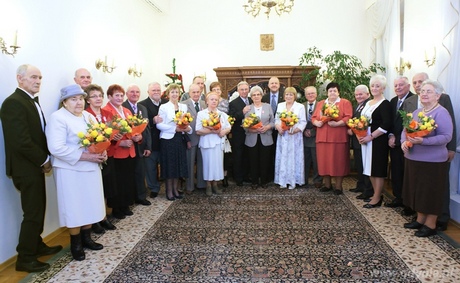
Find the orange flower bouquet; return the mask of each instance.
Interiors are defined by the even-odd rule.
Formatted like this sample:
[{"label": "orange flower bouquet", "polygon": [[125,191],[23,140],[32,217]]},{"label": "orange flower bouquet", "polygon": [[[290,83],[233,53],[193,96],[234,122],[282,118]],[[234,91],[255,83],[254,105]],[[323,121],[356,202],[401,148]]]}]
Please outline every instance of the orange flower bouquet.
[{"label": "orange flower bouquet", "polygon": [[182,111],[178,111],[175,115],[174,119],[173,120],[176,124],[178,126],[182,129],[186,129],[193,120],[193,119],[192,115],[188,112],[183,113]]},{"label": "orange flower bouquet", "polygon": [[110,139],[112,132],[112,128],[108,127],[105,123],[89,123],[86,133],[78,132],[77,135],[80,140],[79,142],[81,146],[86,148],[91,153],[103,153],[110,145]]},{"label": "orange flower bouquet", "polygon": [[110,139],[113,139],[114,136],[119,133],[123,135],[126,134],[131,133],[132,131],[132,129],[127,120],[124,119],[115,115],[116,116],[113,116],[112,120],[109,124],[110,126],[113,130]]},{"label": "orange flower bouquet", "polygon": [[127,117],[126,120],[128,124],[131,128],[132,130],[130,134],[132,136],[139,134],[140,134],[144,131],[147,126],[148,122],[148,120],[143,118],[141,114],[135,114]]},{"label": "orange flower bouquet", "polygon": [[[423,137],[427,135],[434,130],[437,126],[433,118],[425,115],[422,111],[418,113],[417,117],[418,121],[415,120],[412,113],[408,113],[404,111],[400,110],[399,112],[402,118],[403,122],[403,126],[406,132],[406,136],[414,138],[415,137]],[[409,148],[412,147],[412,143],[407,140],[407,145]]]},{"label": "orange flower bouquet", "polygon": [[298,123],[299,120],[296,114],[295,114],[291,111],[284,110],[280,113],[278,113],[279,116],[282,123],[281,124],[282,128],[284,131],[289,130],[297,123]]},{"label": "orange flower bouquet", "polygon": [[220,117],[220,116],[218,113],[214,112],[209,112],[209,117],[208,119],[204,119],[201,121],[203,126],[203,127],[207,127],[211,129],[218,130],[221,128]]},{"label": "orange flower bouquet", "polygon": [[337,119],[339,116],[339,111],[338,107],[334,104],[335,105],[330,105],[325,103],[322,108],[322,112],[321,121],[324,122],[325,122]]},{"label": "orange flower bouquet", "polygon": [[260,122],[260,118],[254,113],[250,113],[248,117],[245,117],[243,121],[241,126],[246,129],[257,129],[263,126],[261,120]]},{"label": "orange flower bouquet", "polygon": [[357,117],[349,119],[347,123],[347,125],[353,132],[357,137],[364,137],[367,135],[367,131],[369,126],[369,119],[364,116],[360,116],[362,117]]}]

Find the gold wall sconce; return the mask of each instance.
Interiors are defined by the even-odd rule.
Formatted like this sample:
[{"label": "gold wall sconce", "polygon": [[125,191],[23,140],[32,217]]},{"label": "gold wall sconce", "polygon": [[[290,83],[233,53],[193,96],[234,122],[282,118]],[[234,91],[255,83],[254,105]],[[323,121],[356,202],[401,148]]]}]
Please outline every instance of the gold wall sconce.
[{"label": "gold wall sconce", "polygon": [[101,59],[96,60],[95,65],[98,70],[101,68],[104,73],[112,73],[116,66],[114,66],[114,60],[112,60],[112,66],[109,67],[107,64],[107,56],[105,56],[105,61],[99,60]]},{"label": "gold wall sconce", "polygon": [[397,72],[401,75],[403,75],[403,73],[407,70],[405,69],[410,70],[411,68],[411,63],[408,61],[404,61],[402,58],[401,61],[399,68],[397,65],[395,68]]},{"label": "gold wall sconce", "polygon": [[17,53],[17,49],[21,48],[20,47],[17,43],[17,38],[18,32],[16,31],[14,39],[13,45],[9,46],[9,47],[11,51],[9,51],[7,45],[5,41],[1,36],[0,39],[0,47],[2,51],[3,54],[5,54],[13,56]]},{"label": "gold wall sconce", "polygon": [[133,76],[134,77],[141,77],[142,75],[142,69],[139,70],[141,71],[137,71],[136,66],[135,64],[134,67],[132,67],[128,68],[128,74]]},{"label": "gold wall sconce", "polygon": [[434,65],[436,61],[436,49],[434,46],[434,51],[433,55],[431,59],[428,59],[428,55],[426,49],[425,52],[425,58],[424,62],[426,63],[427,67],[429,67],[434,66]]}]

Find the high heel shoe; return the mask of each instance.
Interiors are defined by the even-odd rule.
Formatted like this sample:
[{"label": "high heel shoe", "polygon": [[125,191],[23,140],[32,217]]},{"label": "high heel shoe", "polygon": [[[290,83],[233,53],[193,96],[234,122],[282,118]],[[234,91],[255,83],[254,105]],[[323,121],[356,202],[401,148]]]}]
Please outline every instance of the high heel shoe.
[{"label": "high heel shoe", "polygon": [[224,178],[222,182],[223,187],[226,187],[224,188],[228,187],[229,183],[228,185],[228,180],[227,176],[224,176]]},{"label": "high heel shoe", "polygon": [[174,193],[174,198],[177,199],[181,199],[184,197],[180,194],[176,195]]},{"label": "high heel shoe", "polygon": [[176,200],[175,199],[175,197],[174,196],[170,198],[171,197],[166,196],[167,200],[172,201]]},{"label": "high heel shoe", "polygon": [[363,208],[368,208],[368,209],[372,208],[376,208],[381,206],[383,201],[383,197],[381,197],[378,203],[374,204],[368,203],[363,206]]}]

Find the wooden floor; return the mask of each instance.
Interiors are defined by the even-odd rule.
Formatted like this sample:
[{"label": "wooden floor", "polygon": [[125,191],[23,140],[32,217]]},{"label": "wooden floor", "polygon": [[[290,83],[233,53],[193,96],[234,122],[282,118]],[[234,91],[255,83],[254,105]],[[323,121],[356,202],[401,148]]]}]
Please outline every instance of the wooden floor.
[{"label": "wooden floor", "polygon": [[[11,263],[5,267],[4,265],[2,270],[0,270],[0,283],[11,283],[18,282],[24,278],[29,274],[25,272],[19,272],[15,271],[15,262],[11,259]],[[63,231],[53,238],[46,241],[49,246],[57,245],[68,246],[70,243],[70,238],[67,232],[67,230],[63,230]],[[450,237],[450,238],[460,244],[460,225],[452,221],[448,224],[448,229],[444,233]],[[51,256],[45,256],[40,258],[41,261],[47,261]]]}]

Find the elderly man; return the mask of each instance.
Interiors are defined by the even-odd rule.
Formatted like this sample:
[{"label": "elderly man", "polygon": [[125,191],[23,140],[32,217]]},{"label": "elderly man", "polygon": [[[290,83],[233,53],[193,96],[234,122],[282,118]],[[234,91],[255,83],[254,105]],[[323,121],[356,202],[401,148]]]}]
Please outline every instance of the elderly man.
[{"label": "elderly man", "polygon": [[[415,74],[412,80],[413,87],[417,95],[412,96],[405,101],[403,105],[403,109],[408,112],[412,112],[417,109],[422,107],[419,98],[422,83],[429,78],[428,74],[422,72]],[[452,139],[447,145],[449,157],[448,161],[451,162],[455,155],[457,144],[455,116],[451,100],[448,94],[442,93],[439,99],[438,103],[445,108],[449,113],[452,119],[453,127]],[[450,185],[448,176],[447,181],[447,185],[448,189],[444,190],[446,193],[444,197],[443,206],[443,211],[442,215],[438,217],[437,222],[437,229],[443,231],[447,229],[447,225],[450,218],[450,191],[449,189]]]},{"label": "elderly man", "polygon": [[[205,86],[204,81],[205,83],[205,78],[202,76],[195,76],[193,79],[193,84],[195,84],[199,86],[200,88],[200,100],[204,101],[206,100],[205,93]],[[187,92],[183,94],[180,99],[180,102],[182,102],[190,98],[190,94]]]},{"label": "elderly man", "polygon": [[[247,158],[247,148],[245,144],[245,140],[246,136],[245,131],[241,126],[234,126],[231,131],[232,135],[231,141],[233,162],[233,178],[238,186],[242,186],[244,181],[250,181],[245,178],[250,174],[247,168],[248,161]],[[237,84],[237,90],[240,96],[229,103],[229,115],[235,118],[234,125],[241,125],[245,115],[250,109],[250,104],[252,104],[252,99],[248,97],[249,91],[249,83],[242,81]]]},{"label": "elderly man", "polygon": [[148,118],[151,138],[151,153],[145,161],[146,173],[146,180],[147,186],[150,191],[150,198],[156,198],[160,190],[160,184],[158,180],[158,168],[160,160],[160,132],[155,125],[162,122],[161,117],[157,115],[161,104],[165,103],[161,98],[161,85],[157,82],[153,82],[148,85],[148,97],[144,100],[140,101],[139,104],[145,106],[147,110],[147,114],[143,114],[144,118]]},{"label": "elderly man", "polygon": [[37,260],[38,257],[59,252],[63,246],[48,247],[43,241],[41,234],[43,230],[46,205],[45,173],[50,172],[51,166],[45,133],[44,134],[45,118],[40,107],[37,94],[40,90],[42,76],[39,69],[30,65],[21,65],[17,70],[16,78],[18,83],[18,87],[15,92],[5,99],[0,110],[0,117],[2,121],[5,147],[6,175],[11,176],[15,186],[21,193],[21,201],[23,216],[17,249],[18,255],[16,265],[16,271],[39,272],[47,269],[50,265]]},{"label": "elderly man", "polygon": [[186,189],[186,193],[190,193],[194,190],[195,186],[195,178],[194,169],[196,163],[196,188],[206,188],[206,183],[203,179],[203,167],[202,160],[201,151],[198,146],[200,136],[197,135],[195,130],[197,113],[202,110],[206,108],[206,103],[200,99],[201,91],[201,87],[197,84],[192,84],[189,88],[189,92],[190,98],[182,102],[183,104],[187,105],[187,112],[191,113],[193,120],[190,125],[193,130],[192,134],[188,134],[190,141],[190,148],[187,149],[187,155],[188,169],[189,175],[187,180]]},{"label": "elderly man", "polygon": [[[150,156],[151,152],[151,139],[150,130],[147,126],[142,135],[142,139],[139,143],[135,143],[136,152],[135,163],[135,174],[136,190],[137,194],[135,200],[136,203],[148,206],[152,203],[146,199],[147,193],[145,185],[145,160]],[[140,96],[140,88],[136,85],[133,84],[128,86],[126,93],[127,99],[126,101],[122,103],[122,106],[130,110],[133,115],[138,115],[138,117],[146,118],[148,115],[148,111],[146,107],[138,103]]]},{"label": "elderly man", "polygon": [[86,89],[92,82],[92,77],[90,73],[87,69],[81,68],[76,70],[74,80],[76,84],[80,85],[82,89]]},{"label": "elderly man", "polygon": [[[389,133],[389,139],[388,144],[390,148],[391,168],[391,179],[394,198],[391,202],[385,204],[386,207],[403,207],[402,196],[402,187],[404,175],[404,154],[401,148],[401,134],[403,130],[402,119],[399,110],[403,110],[402,105],[406,99],[414,95],[410,91],[410,84],[407,77],[399,76],[394,81],[394,91],[396,95],[390,102],[392,109],[392,118],[393,126]],[[409,215],[414,213],[411,209],[405,207],[402,214]]]}]

